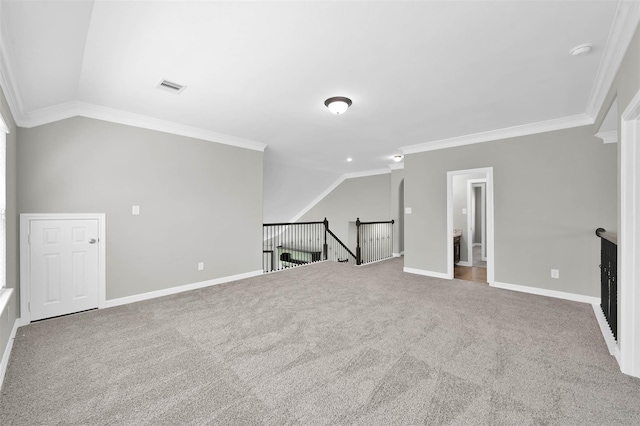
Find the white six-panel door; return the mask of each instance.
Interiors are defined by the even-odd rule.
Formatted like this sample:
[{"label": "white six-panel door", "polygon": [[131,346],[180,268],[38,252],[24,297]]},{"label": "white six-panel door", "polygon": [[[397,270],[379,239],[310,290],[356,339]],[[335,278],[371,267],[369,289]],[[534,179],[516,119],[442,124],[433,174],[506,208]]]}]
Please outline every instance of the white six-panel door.
[{"label": "white six-panel door", "polygon": [[28,241],[30,262],[29,273],[29,305],[31,321],[77,312],[98,307],[99,285],[99,228],[97,219],[82,219],[62,220],[30,220]]}]

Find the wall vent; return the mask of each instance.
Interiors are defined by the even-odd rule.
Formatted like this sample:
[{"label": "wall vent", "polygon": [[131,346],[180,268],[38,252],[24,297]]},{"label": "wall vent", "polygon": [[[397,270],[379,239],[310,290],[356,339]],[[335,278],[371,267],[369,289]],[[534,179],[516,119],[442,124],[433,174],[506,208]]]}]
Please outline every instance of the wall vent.
[{"label": "wall vent", "polygon": [[182,92],[186,87],[186,86],[173,82],[166,80],[161,80],[159,84],[156,87],[163,90],[174,93],[178,94]]}]

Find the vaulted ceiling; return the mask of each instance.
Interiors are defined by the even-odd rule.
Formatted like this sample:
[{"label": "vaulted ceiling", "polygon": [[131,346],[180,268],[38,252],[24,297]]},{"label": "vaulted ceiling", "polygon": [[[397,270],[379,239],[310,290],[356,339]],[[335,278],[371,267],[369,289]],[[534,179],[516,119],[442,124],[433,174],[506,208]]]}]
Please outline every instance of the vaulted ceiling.
[{"label": "vaulted ceiling", "polygon": [[[622,12],[629,2],[605,1],[192,1],[0,1],[2,31],[1,80],[19,126],[30,127],[78,115],[142,126],[261,150],[265,147],[265,221],[283,221],[291,219],[341,175],[387,168],[403,146],[424,146],[434,141],[541,123],[589,124],[603,103],[603,83]],[[330,96],[348,96],[354,103],[344,115],[331,115],[322,102]],[[155,88],[163,78],[188,86],[180,95]],[[573,57],[568,50],[585,42],[594,46],[590,55]]]}]

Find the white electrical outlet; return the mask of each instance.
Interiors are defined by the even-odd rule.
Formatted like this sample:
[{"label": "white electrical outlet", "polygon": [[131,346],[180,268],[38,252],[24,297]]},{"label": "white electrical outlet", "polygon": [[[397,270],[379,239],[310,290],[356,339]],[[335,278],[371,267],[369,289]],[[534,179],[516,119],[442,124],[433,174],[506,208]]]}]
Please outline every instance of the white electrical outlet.
[{"label": "white electrical outlet", "polygon": [[203,271],[204,269],[204,262],[199,262],[197,266],[198,271]]},{"label": "white electrical outlet", "polygon": [[551,278],[558,279],[559,279],[559,270],[557,269],[551,269]]},{"label": "white electrical outlet", "polygon": [[405,214],[412,214],[412,208],[410,207],[406,207],[405,210]]},{"label": "white electrical outlet", "polygon": [[140,213],[140,206],[132,206],[132,215],[139,215]]}]

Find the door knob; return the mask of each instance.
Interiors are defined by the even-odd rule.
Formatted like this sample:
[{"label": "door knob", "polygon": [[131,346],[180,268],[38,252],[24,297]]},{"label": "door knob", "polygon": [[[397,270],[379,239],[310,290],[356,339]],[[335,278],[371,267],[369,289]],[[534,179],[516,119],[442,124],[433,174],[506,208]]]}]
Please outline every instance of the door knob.
[{"label": "door knob", "polygon": [[91,244],[95,244],[97,241],[97,240],[92,238],[92,239],[89,240],[90,245]]}]

